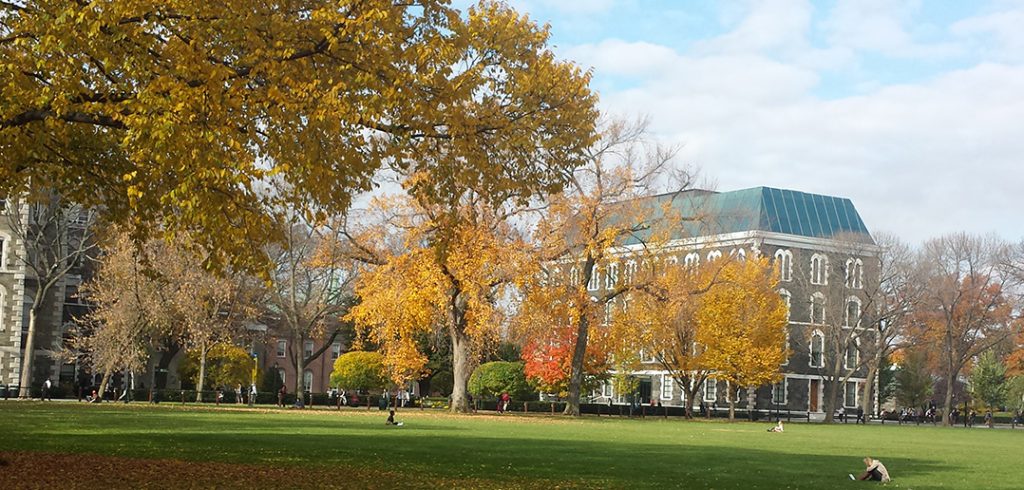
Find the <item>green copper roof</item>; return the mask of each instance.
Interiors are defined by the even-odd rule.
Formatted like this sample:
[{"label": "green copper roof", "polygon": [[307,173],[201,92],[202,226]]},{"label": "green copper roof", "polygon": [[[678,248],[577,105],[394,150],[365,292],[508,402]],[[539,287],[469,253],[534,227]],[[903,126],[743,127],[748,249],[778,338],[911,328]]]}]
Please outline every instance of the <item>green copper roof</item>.
[{"label": "green copper roof", "polygon": [[703,236],[751,231],[757,230],[816,238],[855,237],[860,235],[860,240],[873,244],[869,233],[850,199],[765,187],[757,187],[727,192],[717,192],[697,190],[654,196],[650,203],[653,214],[661,214],[666,203],[681,219],[680,236]]}]

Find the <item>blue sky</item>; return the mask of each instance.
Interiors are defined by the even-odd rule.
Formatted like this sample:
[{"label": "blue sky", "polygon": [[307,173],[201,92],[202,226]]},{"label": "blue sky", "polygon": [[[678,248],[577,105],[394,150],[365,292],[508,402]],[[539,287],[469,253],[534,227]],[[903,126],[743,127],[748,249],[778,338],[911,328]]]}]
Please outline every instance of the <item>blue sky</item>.
[{"label": "blue sky", "polygon": [[1024,1],[795,0],[733,1],[605,0],[511,0],[507,3],[539,22],[549,22],[557,54],[594,70],[593,88],[600,93],[602,110],[612,114],[649,116],[652,130],[662,142],[681,146],[679,165],[692,168],[719,191],[766,185],[852,198],[871,230],[890,231],[914,243],[949,231],[994,232],[1014,241],[1024,238],[1024,221],[1016,216],[1024,206],[1024,73]]}]

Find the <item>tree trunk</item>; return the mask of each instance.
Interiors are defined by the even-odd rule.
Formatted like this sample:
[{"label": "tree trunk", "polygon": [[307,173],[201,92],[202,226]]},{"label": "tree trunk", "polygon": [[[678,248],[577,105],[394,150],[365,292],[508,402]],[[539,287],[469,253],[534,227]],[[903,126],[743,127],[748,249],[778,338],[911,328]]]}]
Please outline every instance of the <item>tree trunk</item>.
[{"label": "tree trunk", "polygon": [[564,415],[576,416],[580,416],[580,399],[584,370],[585,357],[589,334],[589,323],[587,315],[581,314],[579,317],[576,342],[574,346],[568,390],[568,394],[564,411]]},{"label": "tree trunk", "polygon": [[952,426],[952,421],[951,417],[953,392],[955,385],[955,376],[951,367],[947,372],[946,391],[944,398],[943,413],[943,426]]},{"label": "tree trunk", "polygon": [[297,350],[294,364],[296,369],[295,384],[295,392],[297,399],[300,397],[304,398],[305,394],[304,383],[305,359],[304,360],[305,348],[305,338],[302,336],[297,336],[298,341],[295,345]]},{"label": "tree trunk", "polygon": [[196,388],[196,403],[202,403],[202,392],[204,387],[206,362],[208,350],[205,343],[200,343],[200,362],[199,373]]},{"label": "tree trunk", "polygon": [[823,390],[824,398],[823,402],[824,418],[825,423],[834,423],[834,416],[836,400],[836,395],[837,383],[834,379],[823,382]]},{"label": "tree trunk", "polygon": [[874,380],[878,373],[878,363],[873,361],[869,366],[864,385],[863,394],[861,402],[861,408],[865,416],[873,413],[873,400],[872,395],[874,391]]},{"label": "tree trunk", "polygon": [[729,403],[729,421],[731,422],[735,420],[735,401],[734,399],[731,395],[728,401]]},{"label": "tree trunk", "polygon": [[[35,345],[37,310],[35,303],[29,310],[28,332],[27,330],[20,380],[19,398],[29,398],[32,384],[32,373]],[[36,299],[36,303],[40,302]]]},{"label": "tree trunk", "polygon": [[452,327],[450,333],[452,344],[453,377],[454,383],[451,398],[451,405],[450,410],[454,413],[467,413],[471,412],[468,400],[468,383],[472,370],[470,339],[461,329]]},{"label": "tree trunk", "polygon": [[105,392],[107,386],[112,373],[112,367],[107,367],[104,372],[104,374],[100,384],[99,389],[97,393],[97,397],[101,400],[103,399]]}]

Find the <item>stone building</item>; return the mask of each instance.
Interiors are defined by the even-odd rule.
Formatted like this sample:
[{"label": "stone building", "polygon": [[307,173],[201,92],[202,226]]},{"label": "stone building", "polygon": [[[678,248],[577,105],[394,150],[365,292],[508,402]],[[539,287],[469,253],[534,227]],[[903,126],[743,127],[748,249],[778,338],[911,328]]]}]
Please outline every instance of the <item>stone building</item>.
[{"label": "stone building", "polygon": [[[850,199],[765,187],[758,187],[728,192],[693,191],[650,198],[658,205],[666,200],[684,217],[700,217],[664,246],[662,257],[682,265],[714,260],[725,255],[770,257],[779,273],[779,292],[790,308],[787,340],[791,355],[782,367],[784,379],[774,386],[763,386],[750,393],[745,390],[733,390],[712,378],[703,384],[701,399],[691,401],[696,408],[701,402],[721,409],[727,406],[729,393],[737,397],[737,408],[744,409],[752,402],[755,409],[819,413],[823,411],[826,384],[834,380],[838,391],[837,407],[852,409],[860,405],[866,368],[860,367],[860,350],[835,344],[849,341],[870,342],[870,333],[860,326],[861,305],[866,304],[865,283],[878,283],[878,249]],[[680,406],[686,403],[678,386],[650,353],[641,352],[642,369],[631,374],[639,378],[639,395],[642,403]],[[598,403],[625,402],[625,397],[616,393],[610,381],[591,393],[591,400]],[[607,287],[606,281],[596,281],[595,288]]]}]

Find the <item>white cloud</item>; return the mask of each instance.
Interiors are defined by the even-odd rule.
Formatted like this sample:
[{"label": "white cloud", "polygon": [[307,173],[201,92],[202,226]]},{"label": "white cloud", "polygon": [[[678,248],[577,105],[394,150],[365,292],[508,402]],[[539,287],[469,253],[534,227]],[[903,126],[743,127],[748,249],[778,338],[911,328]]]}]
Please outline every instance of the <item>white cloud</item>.
[{"label": "white cloud", "polygon": [[1024,5],[1020,8],[1012,9],[972,17],[955,23],[951,29],[954,33],[970,40],[983,55],[1009,61],[1024,61]]},{"label": "white cloud", "polygon": [[[908,32],[907,26],[912,24],[913,15],[919,8],[919,1],[875,0],[839,0],[822,25],[830,45],[854,50],[876,52],[888,57],[937,59],[959,55],[963,53],[962,47],[954,43],[946,42],[922,43],[915,40],[912,32]],[[929,31],[928,26],[918,26],[916,30]]]}]

